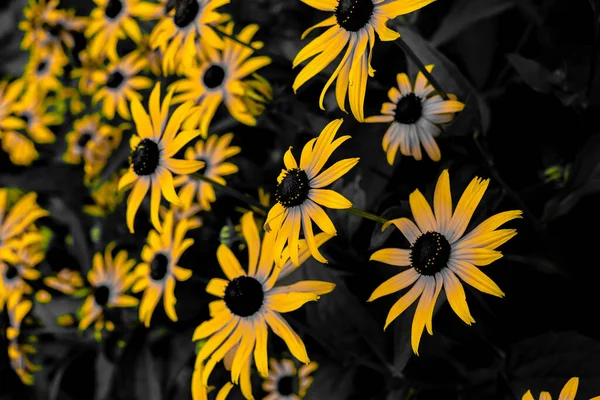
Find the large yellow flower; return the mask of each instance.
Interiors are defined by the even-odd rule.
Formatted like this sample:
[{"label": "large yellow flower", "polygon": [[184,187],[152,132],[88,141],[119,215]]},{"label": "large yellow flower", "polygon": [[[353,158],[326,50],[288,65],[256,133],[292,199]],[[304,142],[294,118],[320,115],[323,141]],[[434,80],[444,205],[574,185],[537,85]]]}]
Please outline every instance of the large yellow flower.
[{"label": "large yellow flower", "polygon": [[323,110],[323,100],[327,90],[336,78],[336,99],[341,110],[345,111],[345,103],[347,93],[353,115],[361,123],[364,119],[364,101],[368,76],[374,76],[374,71],[371,66],[371,60],[376,33],[381,41],[392,41],[400,37],[398,33],[386,27],[387,21],[401,15],[409,13],[428,5],[435,0],[301,0],[306,4],[331,14],[327,19],[305,31],[302,35],[302,40],[314,29],[327,27],[326,31],[302,49],[296,56],[293,62],[293,68],[309,59],[314,58],[300,71],[293,84],[294,91],[324,69],[346,49],[338,65],[324,87],[319,102]]},{"label": "large yellow flower", "polygon": [[[388,95],[390,102],[383,103],[381,109],[382,115],[367,117],[364,122],[380,122],[391,123],[383,138],[382,147],[387,153],[387,161],[392,166],[398,149],[406,156],[411,156],[420,161],[422,157],[421,144],[430,158],[434,161],[439,161],[441,157],[441,152],[434,138],[440,135],[442,131],[439,125],[451,122],[454,118],[455,114],[464,108],[464,104],[454,99],[444,100],[436,93],[434,88],[427,80],[423,73],[419,71],[413,88],[407,75],[403,72],[397,75],[398,90],[394,86],[389,90]],[[427,71],[433,70],[433,65],[427,65]]]},{"label": "large yellow flower", "polygon": [[288,359],[278,360],[271,358],[269,375],[265,380],[262,385],[264,392],[270,393],[262,400],[300,400],[305,398],[308,389],[312,383],[314,379],[309,375],[318,368],[318,363],[312,362],[297,369],[293,361]]},{"label": "large yellow flower", "polygon": [[[296,269],[292,263],[286,263],[287,249],[284,256],[284,265],[280,268],[274,267],[273,258],[273,239],[266,237],[261,241],[252,212],[248,212],[241,218],[242,232],[248,246],[248,266],[245,272],[233,252],[222,243],[217,250],[217,259],[227,279],[213,278],[207,285],[207,292],[221,299],[209,304],[211,319],[202,323],[195,331],[193,341],[209,338],[197,354],[196,367],[202,367],[202,373],[197,375],[192,381],[192,392],[198,392],[200,386],[206,386],[210,375],[217,363],[224,359],[227,367],[230,367],[232,382],[237,383],[241,379],[241,390],[247,399],[253,399],[250,380],[250,369],[253,357],[259,372],[263,377],[268,376],[268,361],[267,346],[268,326],[278,336],[284,340],[291,353],[299,360],[306,364],[310,363],[304,344],[300,338],[280,315],[298,309],[308,302],[318,300],[321,295],[331,292],[336,286],[332,283],[317,281],[301,281],[285,286],[276,286],[277,282]],[[304,240],[298,242],[300,263],[311,257]],[[329,239],[330,235],[322,233],[317,235],[316,242],[320,245]]]},{"label": "large yellow flower", "polygon": [[434,212],[418,189],[408,197],[413,216],[417,224],[406,218],[395,219],[384,224],[383,229],[393,224],[399,229],[410,243],[410,249],[389,248],[376,251],[370,259],[397,266],[411,267],[389,279],[375,289],[368,301],[399,291],[412,285],[411,289],[393,305],[387,317],[384,329],[414,302],[420,297],[413,319],[411,341],[413,351],[418,355],[418,348],[424,327],[432,335],[432,318],[434,307],[443,286],[451,307],[464,322],[470,325],[474,320],[469,311],[463,287],[458,278],[480,291],[502,298],[504,294],[496,284],[476,266],[486,266],[502,257],[502,253],[495,249],[517,234],[515,229],[496,229],[501,225],[522,215],[522,211],[509,211],[498,214],[487,219],[465,235],[466,229],[478,204],[486,191],[489,181],[475,177],[464,191],[453,213],[449,176],[448,171],[444,170],[438,180],[434,195]]},{"label": "large yellow flower", "polygon": [[[573,377],[568,381],[560,392],[558,400],[575,400],[578,388],[579,381],[579,377]],[[551,400],[552,398],[549,392],[543,391],[539,395],[539,400]],[[523,395],[522,400],[535,400],[530,390],[529,390]],[[591,400],[600,400],[600,396],[597,396],[590,399]]]},{"label": "large yellow flower", "polygon": [[150,116],[146,112],[140,102],[135,97],[131,102],[131,108],[136,127],[136,135],[132,136],[130,143],[132,152],[130,158],[130,167],[128,171],[121,179],[119,183],[119,190],[135,182],[134,186],[128,198],[126,219],[130,232],[134,233],[134,219],[140,204],[151,187],[150,214],[151,220],[155,228],[160,231],[159,208],[162,193],[169,202],[177,204],[180,202],[174,188],[172,173],[179,174],[190,174],[195,172],[203,166],[203,162],[194,160],[182,160],[171,158],[186,144],[200,134],[198,130],[180,131],[180,127],[183,120],[188,114],[191,107],[190,102],[179,106],[169,118],[169,109],[173,92],[171,90],[160,105],[160,83],[157,83],[150,96],[149,103]]},{"label": "large yellow flower", "polygon": [[135,99],[139,102],[144,97],[137,91],[150,88],[152,85],[152,81],[149,77],[139,76],[147,61],[143,59],[136,58],[135,54],[131,53],[119,60],[113,61],[105,71],[99,71],[94,76],[99,83],[101,87],[92,97],[92,102],[95,106],[100,100],[102,103],[102,114],[110,120],[113,120],[116,110],[121,117],[127,120],[131,118],[128,103]]},{"label": "large yellow flower", "polygon": [[[227,37],[223,38],[224,45],[222,51],[209,47],[202,47],[199,52],[200,64],[192,68],[187,68],[183,70],[185,77],[172,85],[178,94],[172,99],[176,103],[193,100],[198,107],[185,124],[185,128],[194,128],[199,126],[204,137],[206,137],[209,125],[219,105],[224,102],[230,114],[241,123],[252,126],[256,124],[255,114],[248,107],[246,96],[250,93],[256,93],[254,78],[249,85],[247,77],[253,74],[259,69],[271,63],[271,59],[266,56],[253,56],[253,47],[260,47],[262,42],[252,42],[252,38],[258,29],[258,25],[248,25],[236,37],[240,42],[249,44],[245,46]],[[228,34],[233,36],[233,24],[229,24],[223,30]]]},{"label": "large yellow flower", "polygon": [[97,113],[87,115],[73,122],[73,131],[66,134],[67,150],[63,156],[64,161],[71,164],[80,164],[83,159],[84,164],[85,178],[86,182],[90,182],[96,178],[105,165],[112,152],[118,147],[121,142],[123,131],[130,126],[127,123],[117,127],[101,123],[101,116]]},{"label": "large yellow flower", "polygon": [[[229,133],[219,137],[216,135],[211,135],[206,141],[200,140],[197,141],[194,148],[190,147],[186,149],[185,156],[186,160],[198,160],[204,162],[204,167],[197,172],[225,186],[226,183],[223,177],[237,172],[239,168],[235,165],[224,161],[237,154],[242,150],[237,146],[229,146],[233,138],[233,134]],[[197,199],[203,210],[211,210],[210,204],[216,200],[216,196],[212,184],[197,179],[191,176],[182,176],[175,178],[175,186],[183,185],[180,192],[190,191],[197,194]]]},{"label": "large yellow flower", "polygon": [[114,330],[114,323],[106,319],[104,313],[107,308],[122,307],[135,307],[140,302],[135,297],[125,294],[134,282],[135,276],[131,271],[135,264],[134,260],[128,259],[128,253],[124,250],[119,251],[113,259],[112,253],[116,245],[113,241],[106,247],[103,258],[102,253],[95,253],[93,260],[93,267],[88,273],[87,278],[91,288],[91,292],[86,298],[79,311],[79,329],[84,330],[94,322],[96,322],[94,328],[96,332],[100,332],[104,327],[109,331]]},{"label": "large yellow flower", "polygon": [[142,38],[142,33],[137,22],[134,18],[148,19],[150,16],[144,2],[140,0],[93,0],[97,7],[92,11],[88,25],[85,31],[85,36],[90,40],[88,49],[92,57],[101,57],[104,53],[112,60],[118,60],[117,47],[118,40],[129,37],[136,43],[140,42]]},{"label": "large yellow flower", "polygon": [[178,320],[175,308],[176,300],[174,293],[176,281],[187,281],[192,275],[192,271],[181,267],[177,265],[181,256],[195,241],[190,238],[185,238],[187,233],[193,226],[185,219],[175,223],[172,212],[168,212],[165,217],[163,229],[161,233],[153,230],[149,232],[146,244],[141,253],[142,262],[136,266],[134,274],[137,280],[134,285],[132,291],[136,292],[145,291],[139,309],[139,318],[148,328],[155,309],[162,296],[165,312],[173,322]]},{"label": "large yellow flower", "polygon": [[338,119],[331,122],[325,127],[317,138],[313,138],[305,145],[301,154],[299,166],[293,156],[290,147],[284,156],[285,168],[277,179],[278,184],[275,194],[277,202],[270,210],[268,214],[265,229],[273,232],[275,262],[279,266],[279,258],[285,245],[289,242],[290,258],[294,265],[299,265],[297,245],[301,227],[311,253],[314,258],[323,263],[328,263],[315,245],[312,221],[324,232],[331,235],[336,235],[336,230],[332,222],[321,206],[336,209],[346,209],[351,207],[352,203],[342,195],[330,189],[323,189],[344,175],[359,162],[359,158],[350,158],[339,161],[321,173],[321,171],[335,149],[351,137],[346,135],[333,140],[342,123],[343,119]]},{"label": "large yellow flower", "polygon": [[228,0],[178,0],[173,9],[163,16],[153,29],[150,39],[152,49],[160,48],[164,54],[162,67],[165,74],[189,68],[193,63],[197,52],[196,41],[197,37],[201,48],[223,48],[223,41],[214,29],[215,25],[219,24],[230,18],[226,15],[218,13],[216,9],[230,2]]}]

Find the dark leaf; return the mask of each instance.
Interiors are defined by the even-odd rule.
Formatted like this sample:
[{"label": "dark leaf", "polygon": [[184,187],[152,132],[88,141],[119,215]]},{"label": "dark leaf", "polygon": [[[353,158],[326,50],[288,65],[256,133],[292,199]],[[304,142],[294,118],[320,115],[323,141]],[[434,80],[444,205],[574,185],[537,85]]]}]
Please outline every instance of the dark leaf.
[{"label": "dark leaf", "polygon": [[524,82],[534,90],[541,93],[547,93],[550,91],[551,87],[549,80],[551,73],[543,66],[539,63],[533,60],[525,58],[520,55],[515,53],[511,53],[506,56],[509,62],[517,72]]}]

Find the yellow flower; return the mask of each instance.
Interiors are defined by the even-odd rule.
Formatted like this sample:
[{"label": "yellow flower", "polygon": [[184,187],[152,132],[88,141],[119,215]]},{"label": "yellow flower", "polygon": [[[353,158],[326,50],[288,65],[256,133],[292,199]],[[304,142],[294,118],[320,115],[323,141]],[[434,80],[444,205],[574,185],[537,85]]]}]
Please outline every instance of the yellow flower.
[{"label": "yellow flower", "polygon": [[30,300],[23,298],[21,293],[18,294],[9,298],[7,304],[7,309],[9,320],[9,327],[7,328],[6,335],[8,340],[15,340],[20,334],[21,323],[32,307],[32,303]]},{"label": "yellow flower", "polygon": [[138,91],[152,87],[152,79],[138,75],[144,67],[146,60],[137,58],[131,53],[121,59],[111,62],[106,71],[99,71],[93,76],[100,83],[100,89],[92,96],[92,104],[95,105],[100,101],[102,102],[102,114],[110,120],[114,119],[115,109],[121,117],[128,120],[131,118],[129,110],[128,103],[135,99],[139,102],[142,98]]},{"label": "yellow flower", "polygon": [[230,2],[227,0],[178,0],[173,8],[161,18],[154,28],[150,36],[150,42],[153,49],[160,48],[164,54],[162,66],[164,74],[168,74],[191,67],[197,53],[196,41],[197,37],[201,48],[223,48],[223,42],[219,35],[214,31],[214,26],[227,20],[229,17],[216,11],[220,7]]},{"label": "yellow flower", "polygon": [[273,248],[275,260],[277,265],[284,246],[289,242],[290,258],[294,265],[299,265],[297,245],[301,227],[311,253],[314,258],[323,263],[327,263],[315,244],[312,221],[324,232],[330,235],[336,235],[336,230],[332,222],[321,206],[336,209],[346,209],[352,207],[352,203],[340,194],[330,189],[323,189],[344,175],[359,162],[359,158],[349,158],[337,162],[321,173],[325,164],[335,149],[351,137],[346,135],[333,140],[342,123],[343,119],[338,119],[331,122],[325,127],[317,138],[313,138],[305,145],[301,154],[299,166],[290,149],[284,155],[285,168],[277,179],[278,184],[275,194],[277,202],[269,211],[265,227],[266,231],[273,231],[275,243]]},{"label": "yellow flower", "polygon": [[477,177],[472,180],[461,197],[453,213],[452,200],[448,170],[444,170],[438,179],[434,195],[434,212],[418,189],[408,197],[413,216],[417,224],[406,218],[395,219],[384,224],[383,229],[393,224],[399,229],[410,243],[410,249],[387,248],[374,252],[370,259],[397,266],[411,267],[389,279],[375,289],[368,301],[397,292],[412,285],[411,289],[393,305],[387,317],[384,329],[414,302],[420,297],[413,319],[411,341],[413,350],[416,355],[424,327],[432,335],[432,315],[436,301],[443,286],[451,307],[462,320],[469,325],[474,321],[469,311],[463,287],[459,279],[485,293],[504,298],[504,294],[496,284],[476,266],[488,265],[502,257],[502,253],[495,249],[516,235],[516,229],[495,230],[503,224],[521,216],[522,211],[508,211],[490,217],[465,235],[466,229],[478,204],[486,191],[489,181]]},{"label": "yellow flower", "polygon": [[355,118],[361,123],[364,119],[364,101],[368,76],[374,76],[371,60],[376,33],[381,41],[394,41],[401,35],[386,27],[387,21],[419,9],[429,4],[435,0],[301,0],[312,7],[330,13],[330,17],[308,29],[302,35],[302,40],[314,29],[327,27],[326,31],[306,46],[298,53],[293,61],[294,68],[303,62],[313,58],[300,72],[293,83],[294,91],[324,69],[346,49],[340,61],[322,91],[319,104],[324,111],[323,100],[326,92],[336,78],[336,97],[338,105],[342,111],[346,111],[345,107],[346,95],[348,95],[351,110]]},{"label": "yellow flower", "polygon": [[25,69],[23,78],[27,87],[27,91],[34,93],[38,97],[42,97],[50,90],[59,92],[63,86],[60,80],[64,73],[64,68],[69,61],[62,51],[41,49],[34,52],[33,51]]},{"label": "yellow flower", "polygon": [[[579,377],[573,377],[568,381],[560,392],[558,400],[574,400],[577,392],[579,381]],[[539,400],[552,400],[550,393],[544,391],[540,393]],[[530,390],[529,390],[523,395],[522,400],[535,400]],[[590,399],[591,400],[600,400],[600,396],[597,396]]]},{"label": "yellow flower", "polygon": [[116,173],[96,189],[91,192],[91,196],[94,202],[93,204],[88,204],[83,206],[83,210],[86,214],[98,217],[101,217],[113,213],[121,202],[124,196],[123,192],[119,191],[118,186],[119,181],[123,173]]},{"label": "yellow flower", "polygon": [[27,166],[31,165],[36,160],[39,158],[39,154],[36,149],[34,144],[30,139],[18,132],[7,132],[2,139],[2,148],[9,156],[12,163],[16,165]]},{"label": "yellow flower", "polygon": [[[204,175],[220,184],[225,185],[226,183],[222,176],[232,175],[238,171],[238,167],[231,163],[224,161],[237,154],[241,151],[240,147],[234,146],[229,146],[233,138],[233,134],[229,133],[220,137],[216,135],[211,135],[206,141],[200,140],[197,141],[194,148],[190,147],[186,148],[185,157],[188,160],[196,160],[204,162],[204,166],[196,172]],[[181,189],[180,194],[187,191],[197,194],[197,199],[203,210],[211,210],[211,203],[217,199],[212,184],[202,181],[190,176],[182,176],[177,177],[174,181],[176,186],[184,185]]]},{"label": "yellow flower", "polygon": [[264,391],[270,394],[262,400],[299,400],[305,397],[308,389],[312,383],[313,378],[309,375],[318,368],[318,364],[314,362],[302,366],[297,370],[292,360],[284,359],[278,361],[272,358],[270,360],[270,371],[262,386]]},{"label": "yellow flower", "polygon": [[32,302],[21,297],[21,292],[17,296],[13,296],[8,300],[7,307],[9,322],[9,327],[7,328],[6,335],[9,341],[8,352],[12,367],[24,384],[33,385],[33,376],[31,373],[41,368],[33,364],[28,360],[27,355],[36,353],[35,348],[29,344],[23,344],[19,342],[20,331],[21,323],[32,307]]},{"label": "yellow flower", "polygon": [[85,287],[84,281],[79,271],[76,271],[64,268],[54,276],[48,276],[44,278],[44,284],[50,288],[54,289],[62,293],[75,296],[76,297],[84,297],[89,293],[89,289]]},{"label": "yellow flower", "polygon": [[[454,99],[444,100],[435,91],[434,87],[428,82],[423,73],[419,72],[413,89],[405,72],[397,75],[398,90],[394,86],[389,90],[388,95],[390,101],[382,104],[381,115],[366,118],[365,122],[380,122],[391,123],[384,136],[382,144],[384,149],[387,153],[387,161],[392,166],[398,149],[404,156],[411,156],[420,161],[422,157],[421,144],[430,158],[434,161],[439,161],[441,157],[441,152],[434,138],[440,135],[442,131],[439,125],[451,122],[454,118],[455,114],[464,108],[464,104]],[[427,70],[431,72],[433,65],[427,65]]]},{"label": "yellow flower", "polygon": [[121,142],[123,131],[128,127],[127,123],[117,127],[101,123],[101,117],[97,112],[95,114],[87,115],[75,121],[73,126],[74,130],[68,133],[65,138],[68,146],[67,150],[63,156],[64,161],[71,164],[78,164],[84,161],[85,181],[90,182],[96,178],[105,165],[112,152],[118,147]]},{"label": "yellow flower", "polygon": [[150,215],[153,226],[160,232],[159,207],[162,193],[169,202],[177,204],[180,202],[174,188],[172,173],[179,174],[192,174],[203,166],[203,162],[191,160],[181,160],[172,158],[177,152],[191,140],[199,135],[200,131],[180,131],[182,121],[188,114],[191,107],[190,102],[179,106],[169,118],[169,107],[171,103],[172,93],[171,90],[160,105],[160,83],[157,83],[150,96],[149,103],[149,116],[136,97],[131,102],[131,108],[136,127],[136,135],[132,136],[130,143],[132,152],[130,158],[130,167],[128,171],[121,179],[119,183],[119,190],[135,182],[134,186],[128,198],[126,219],[130,232],[134,233],[134,219],[138,209],[151,186]]},{"label": "yellow flower", "polygon": [[184,238],[190,227],[188,220],[181,220],[175,224],[173,218],[173,212],[168,212],[165,218],[162,233],[153,230],[149,232],[146,244],[142,251],[141,257],[143,261],[135,267],[134,275],[139,278],[132,288],[133,292],[145,291],[139,307],[139,317],[146,327],[149,327],[153,313],[161,297],[163,298],[163,303],[166,314],[173,322],[178,320],[175,308],[176,300],[174,293],[176,281],[187,281],[192,275],[192,271],[181,267],[177,265],[181,256],[195,241],[190,238]]},{"label": "yellow flower", "polygon": [[36,52],[42,49],[48,49],[63,52],[61,46],[63,44],[71,50],[75,45],[75,40],[72,31],[82,31],[86,22],[85,18],[76,17],[73,10],[69,10],[57,9],[60,0],[28,0],[28,6],[24,8],[25,20],[19,23],[19,28],[26,33],[21,43],[21,47],[26,50],[32,50],[32,52]]},{"label": "yellow flower", "polygon": [[171,204],[169,209],[163,206],[160,207],[160,216],[164,219],[169,210],[173,212],[174,223],[176,223],[184,219],[188,221],[189,229],[195,229],[201,227],[203,224],[203,218],[197,214],[202,211],[202,207],[198,203],[194,201],[195,193],[193,190],[185,190],[181,189],[178,194],[180,201],[179,205]]},{"label": "yellow flower", "polygon": [[[317,301],[321,295],[331,292],[336,286],[332,283],[317,281],[301,281],[285,286],[276,286],[277,282],[287,276],[297,268],[290,263],[286,263],[280,268],[274,267],[272,246],[273,242],[267,233],[262,243],[252,213],[248,212],[242,217],[241,222],[243,235],[248,246],[248,265],[247,272],[243,269],[233,252],[222,243],[217,250],[217,259],[227,279],[213,278],[206,287],[207,292],[221,299],[209,303],[209,308],[211,319],[198,326],[193,336],[194,341],[209,338],[197,354],[196,367],[203,366],[203,371],[192,380],[192,392],[198,391],[198,385],[206,386],[210,375],[217,363],[224,359],[227,368],[231,370],[231,380],[237,384],[241,377],[241,391],[247,399],[253,398],[250,380],[250,369],[253,357],[259,372],[265,378],[268,374],[268,364],[267,344],[268,326],[278,336],[284,340],[291,353],[299,360],[306,364],[310,363],[304,344],[300,338],[280,315],[298,309],[309,301]],[[299,261],[304,262],[310,255],[304,240],[298,242],[299,252]],[[322,232],[315,241],[320,245],[332,237]],[[286,262],[287,248],[283,257]]]},{"label": "yellow flower", "polygon": [[273,98],[273,90],[269,82],[258,74],[252,73],[252,78],[244,81],[246,85],[246,91],[242,99],[245,106],[250,114],[255,117],[262,115],[266,107],[267,103],[271,102]]},{"label": "yellow flower", "polygon": [[3,134],[14,132],[15,130],[25,128],[25,123],[20,119],[13,116],[14,106],[23,92],[25,82],[21,78],[12,82],[4,81],[0,81],[0,139],[5,135]]},{"label": "yellow flower", "polygon": [[162,75],[163,52],[157,48],[153,49],[150,44],[150,35],[144,35],[141,42],[138,45],[136,49],[131,52],[135,55],[135,57],[146,60],[147,62],[144,67],[145,70],[149,70],[153,75],[158,76]]},{"label": "yellow flower", "polygon": [[87,279],[92,288],[91,293],[85,300],[79,311],[79,329],[84,330],[94,321],[100,320],[102,322],[95,326],[96,331],[100,331],[104,326],[104,312],[107,308],[122,307],[133,307],[137,306],[139,302],[136,298],[124,293],[130,288],[134,281],[135,277],[131,270],[135,266],[135,261],[128,259],[128,253],[124,250],[119,251],[113,260],[112,254],[116,244],[113,242],[106,247],[103,258],[102,253],[95,253],[93,260],[93,268],[88,272]]},{"label": "yellow flower", "polygon": [[[223,38],[223,50],[217,50],[211,47],[201,47],[199,54],[201,64],[182,70],[186,76],[172,85],[178,94],[173,99],[174,103],[193,100],[198,107],[194,111],[185,123],[186,128],[195,128],[199,126],[204,138],[207,134],[209,125],[219,105],[224,102],[230,114],[238,121],[244,124],[252,126],[256,124],[255,116],[247,106],[247,95],[256,92],[256,83],[247,84],[246,78],[261,68],[271,63],[271,59],[266,56],[253,56],[253,49],[247,46],[260,47],[263,43],[251,41],[258,29],[258,25],[248,25],[236,37],[240,42],[249,44],[245,46],[227,37]],[[226,34],[233,35],[233,23],[224,28]]]},{"label": "yellow flower", "polygon": [[148,19],[148,9],[145,2],[138,0],[93,0],[97,6],[91,13],[88,25],[85,31],[85,36],[90,40],[89,45],[89,54],[93,57],[100,57],[105,54],[112,60],[118,60],[117,47],[118,41],[127,37],[131,38],[135,43],[139,43],[142,38],[142,33],[137,22],[134,18]]},{"label": "yellow flower", "polygon": [[105,59],[101,57],[92,57],[87,49],[83,49],[78,56],[81,66],[78,68],[73,68],[70,75],[72,78],[79,79],[78,84],[78,88],[82,95],[92,95],[96,90],[100,82],[104,78],[101,71],[105,68]]}]

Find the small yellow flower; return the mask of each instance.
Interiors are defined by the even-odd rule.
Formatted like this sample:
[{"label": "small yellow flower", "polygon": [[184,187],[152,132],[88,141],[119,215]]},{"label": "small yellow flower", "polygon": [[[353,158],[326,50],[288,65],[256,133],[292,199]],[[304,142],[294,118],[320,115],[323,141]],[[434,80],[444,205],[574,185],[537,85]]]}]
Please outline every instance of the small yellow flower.
[{"label": "small yellow flower", "polygon": [[78,88],[82,95],[92,95],[102,80],[102,71],[106,68],[105,63],[105,59],[100,57],[92,57],[87,49],[83,49],[79,54],[79,58],[81,66],[72,70],[70,76],[73,78],[78,79]]},{"label": "small yellow flower", "polygon": [[91,195],[94,202],[93,204],[88,204],[83,206],[83,210],[86,214],[98,217],[102,217],[115,211],[117,207],[121,202],[124,196],[124,192],[118,190],[118,184],[120,179],[124,173],[115,173],[112,177],[103,183],[96,189],[92,190]]},{"label": "small yellow flower", "polygon": [[4,81],[0,81],[0,138],[1,140],[6,133],[14,133],[16,130],[25,128],[26,124],[20,119],[12,115],[14,107],[22,93],[25,85],[25,80],[19,79],[12,82]]},{"label": "small yellow flower", "polygon": [[9,340],[8,353],[12,367],[24,384],[33,385],[33,373],[41,368],[31,363],[27,357],[27,355],[36,353],[35,348],[29,344],[24,344],[19,342],[19,337],[21,333],[21,323],[32,307],[32,302],[21,297],[21,292],[17,296],[13,296],[8,300],[7,307],[9,322],[9,326],[6,332],[7,339]]},{"label": "small yellow flower", "polygon": [[89,293],[89,289],[85,288],[85,283],[79,271],[76,271],[64,268],[54,276],[50,276],[44,277],[44,282],[46,286],[65,294],[72,295],[76,297],[81,297],[85,296]]},{"label": "small yellow flower", "polygon": [[263,400],[299,400],[304,398],[308,389],[312,383],[314,379],[309,375],[318,368],[318,364],[314,362],[304,365],[297,369],[292,359],[283,359],[279,361],[271,357],[269,374],[262,385],[264,391],[270,394],[263,398]]},{"label": "small yellow flower", "polygon": [[35,93],[35,96],[42,97],[50,90],[58,92],[62,89],[62,84],[60,80],[64,73],[64,69],[69,61],[62,51],[52,50],[38,50],[32,54],[25,68],[23,78],[27,87],[27,91]]},{"label": "small yellow flower", "polygon": [[[573,377],[568,381],[560,392],[558,400],[575,400],[576,395],[579,383],[579,377]],[[550,393],[545,391],[542,391],[539,396],[539,400],[552,400]],[[522,400],[535,400],[530,390],[529,390],[523,395]],[[597,396],[590,399],[591,400],[600,400],[600,396]]]}]

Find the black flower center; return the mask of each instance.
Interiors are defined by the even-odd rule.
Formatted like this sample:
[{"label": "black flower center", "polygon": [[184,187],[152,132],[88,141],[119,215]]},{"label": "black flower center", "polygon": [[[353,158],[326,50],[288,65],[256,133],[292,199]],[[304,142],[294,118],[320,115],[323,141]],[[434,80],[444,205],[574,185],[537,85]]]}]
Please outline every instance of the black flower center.
[{"label": "black flower center", "polygon": [[413,93],[409,93],[401,97],[397,104],[395,115],[395,120],[403,124],[413,124],[417,122],[421,117],[422,113],[422,107],[421,98],[417,96]]},{"label": "black flower center", "polygon": [[204,165],[196,172],[204,175],[207,171],[209,166],[208,161],[203,157],[199,157],[195,159],[198,161],[200,161],[204,162]]},{"label": "black flower center", "polygon": [[412,265],[418,273],[423,275],[432,276],[439,272],[446,267],[450,256],[451,247],[445,236],[437,232],[430,231],[421,235],[412,246],[410,257]]},{"label": "black flower center", "polygon": [[43,22],[42,24],[42,28],[50,35],[55,38],[59,38],[61,33],[64,29],[64,28],[60,22],[56,22],[58,23],[52,25],[47,23],[48,22]]},{"label": "black flower center", "polygon": [[105,9],[105,16],[111,19],[113,19],[119,15],[123,8],[123,4],[122,4],[121,0],[109,0],[109,1]]},{"label": "black flower center", "polygon": [[297,206],[303,204],[308,197],[309,189],[310,191],[309,181],[305,171],[295,168],[297,169],[288,170],[281,182],[277,186],[275,196],[276,200],[282,205],[287,208]]},{"label": "black flower center", "polygon": [[154,173],[158,166],[160,153],[157,143],[149,139],[143,139],[133,152],[130,158],[130,163],[133,167],[134,172],[139,176],[145,176]]},{"label": "black flower center", "polygon": [[221,86],[225,77],[225,70],[221,66],[217,65],[212,65],[204,72],[203,79],[204,86],[209,89],[213,89]]},{"label": "black flower center", "polygon": [[227,306],[231,312],[240,317],[247,317],[256,313],[262,306],[264,298],[264,291],[261,283],[254,278],[246,276],[240,276],[231,281],[228,285],[225,291],[224,300]]},{"label": "black flower center", "polygon": [[338,0],[338,6],[336,7],[335,14],[337,19],[338,25],[350,32],[356,32],[365,26],[370,20],[374,8],[372,0]]},{"label": "black flower center", "polygon": [[48,61],[47,60],[43,60],[37,65],[36,70],[36,72],[39,74],[45,73],[45,72],[47,69],[48,65]]},{"label": "black flower center", "polygon": [[106,305],[109,299],[110,291],[109,287],[105,285],[101,285],[99,286],[94,288],[93,294],[94,298],[95,301],[98,306],[103,307]]},{"label": "black flower center", "polygon": [[157,253],[154,257],[151,263],[150,268],[150,276],[153,280],[158,281],[163,279],[167,273],[168,270],[169,260],[166,255],[162,253]]},{"label": "black flower center", "polygon": [[123,75],[120,71],[116,70],[117,71],[114,71],[108,76],[106,84],[107,87],[113,89],[117,88],[122,84],[124,80],[124,76]]},{"label": "black flower center", "polygon": [[5,278],[10,281],[11,280],[15,278],[19,275],[18,269],[16,267],[9,263],[6,263]]},{"label": "black flower center", "polygon": [[199,4],[197,0],[179,0],[175,7],[175,13],[173,19],[175,24],[180,28],[184,28],[194,21],[196,18],[200,9]]},{"label": "black flower center", "polygon": [[83,133],[82,133],[77,142],[77,145],[78,147],[83,149],[91,139],[93,137],[92,136],[90,133],[86,132]]},{"label": "black flower center", "polygon": [[277,391],[280,395],[284,396],[288,396],[294,393],[293,386],[293,377],[291,376],[283,376],[278,380],[277,385]]}]

